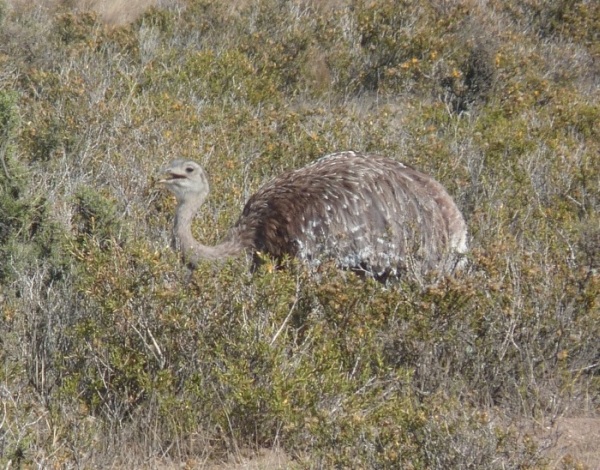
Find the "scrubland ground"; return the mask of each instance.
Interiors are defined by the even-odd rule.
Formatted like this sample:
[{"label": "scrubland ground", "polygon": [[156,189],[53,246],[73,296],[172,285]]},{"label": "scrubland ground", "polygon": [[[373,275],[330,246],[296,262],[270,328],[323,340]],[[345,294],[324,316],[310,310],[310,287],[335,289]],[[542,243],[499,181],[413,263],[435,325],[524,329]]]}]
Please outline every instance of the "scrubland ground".
[{"label": "scrubland ground", "polygon": [[[15,468],[439,468],[600,468],[597,444],[600,395],[600,39],[600,2],[572,0],[538,1],[297,0],[112,2],[0,0],[0,466]],[[269,263],[252,275],[245,260],[203,264],[190,276],[168,246],[174,200],[156,186],[159,168],[173,158],[194,158],[207,168],[214,191],[193,230],[207,244],[218,241],[237,217],[246,198],[271,176],[344,148],[379,153],[407,162],[435,176],[453,193],[469,224],[472,248],[467,271],[446,279],[406,279],[384,286],[327,267],[317,276],[292,263],[279,272]]]}]

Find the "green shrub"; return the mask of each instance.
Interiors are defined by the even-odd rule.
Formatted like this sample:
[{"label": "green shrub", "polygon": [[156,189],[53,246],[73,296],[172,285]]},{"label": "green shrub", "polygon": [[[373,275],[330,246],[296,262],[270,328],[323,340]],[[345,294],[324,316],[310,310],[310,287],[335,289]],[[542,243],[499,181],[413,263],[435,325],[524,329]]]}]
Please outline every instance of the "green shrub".
[{"label": "green shrub", "polygon": [[89,187],[81,187],[75,195],[75,202],[73,222],[73,227],[77,242],[83,246],[90,242],[99,247],[105,249],[112,243],[124,237],[122,230],[122,226],[117,215],[117,209],[113,201]]},{"label": "green shrub", "polygon": [[[3,11],[0,56],[0,312],[3,418],[0,461],[5,466],[149,467],[232,463],[271,447],[281,448],[297,468],[543,468],[570,464],[553,460],[533,423],[561,422],[563,416],[591,416],[598,407],[599,268],[598,105],[595,90],[595,6],[588,2],[441,3],[333,0],[320,2],[257,0],[234,3],[192,0],[183,5],[150,9],[130,26],[105,26],[95,14],[66,12],[65,5],[21,3]],[[384,286],[324,264],[315,273],[293,259],[278,270],[268,258],[253,275],[246,259],[202,264],[191,274],[168,245],[175,201],[155,185],[164,162],[178,157],[199,160],[210,176],[212,192],[192,228],[205,243],[216,243],[236,220],[249,195],[277,173],[304,165],[328,152],[352,148],[386,154],[432,174],[447,187],[467,216],[471,248],[468,269],[449,278],[403,279]]]},{"label": "green shrub", "polygon": [[60,231],[55,223],[51,221],[48,211],[48,201],[42,196],[32,195],[29,185],[31,174],[22,164],[15,159],[16,137],[20,125],[17,110],[17,95],[9,92],[0,92],[0,245],[0,278],[4,281],[15,276],[18,272],[29,269],[30,264],[41,258],[52,258],[57,264],[51,276],[60,275],[55,271],[61,263],[60,256]]}]

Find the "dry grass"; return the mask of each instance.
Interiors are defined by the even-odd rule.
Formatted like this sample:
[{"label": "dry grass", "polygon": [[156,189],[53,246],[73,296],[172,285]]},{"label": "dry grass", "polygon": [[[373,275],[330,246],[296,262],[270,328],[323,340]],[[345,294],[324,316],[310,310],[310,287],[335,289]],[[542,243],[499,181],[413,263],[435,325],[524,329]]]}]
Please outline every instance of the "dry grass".
[{"label": "dry grass", "polygon": [[[332,0],[327,2],[267,0],[91,3],[0,0],[0,391],[0,467],[273,468],[597,468],[600,335],[600,193],[599,76],[596,3],[581,1],[441,2]],[[304,164],[329,151],[349,148],[386,154],[425,170],[444,183],[466,214],[472,240],[469,270],[455,278],[420,284],[409,278],[388,286],[375,285],[328,268],[316,279],[300,267],[249,274],[245,261],[203,265],[189,276],[168,244],[174,201],[155,186],[158,169],[173,158],[194,158],[207,168],[214,192],[194,226],[198,239],[216,242],[237,218],[246,197],[273,175]]]}]

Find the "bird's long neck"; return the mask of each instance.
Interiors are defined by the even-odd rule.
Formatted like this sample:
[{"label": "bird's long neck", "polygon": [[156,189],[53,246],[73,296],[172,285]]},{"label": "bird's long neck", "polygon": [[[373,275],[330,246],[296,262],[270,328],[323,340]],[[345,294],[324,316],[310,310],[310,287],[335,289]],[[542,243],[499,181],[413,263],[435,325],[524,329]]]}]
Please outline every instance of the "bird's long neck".
[{"label": "bird's long neck", "polygon": [[216,260],[238,255],[245,248],[234,237],[230,237],[221,244],[213,246],[207,246],[200,243],[194,238],[191,229],[192,220],[203,202],[203,199],[193,201],[183,201],[179,202],[176,212],[173,233],[173,242],[175,248],[180,248],[185,259],[194,265],[199,259]]}]

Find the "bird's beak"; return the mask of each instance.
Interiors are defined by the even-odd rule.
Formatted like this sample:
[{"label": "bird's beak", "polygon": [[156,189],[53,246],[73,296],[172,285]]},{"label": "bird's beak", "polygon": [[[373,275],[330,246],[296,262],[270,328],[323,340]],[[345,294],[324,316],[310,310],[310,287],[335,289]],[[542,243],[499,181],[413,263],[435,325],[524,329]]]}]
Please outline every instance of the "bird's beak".
[{"label": "bird's beak", "polygon": [[174,172],[169,169],[168,169],[163,172],[166,176],[166,178],[164,178],[158,181],[158,184],[167,184],[175,180],[179,179],[183,179],[186,177],[184,176]]},{"label": "bird's beak", "polygon": [[165,184],[169,181],[171,176],[170,167],[166,167],[162,169],[160,173],[161,173],[162,178],[157,181],[157,184]]},{"label": "bird's beak", "polygon": [[172,167],[170,165],[162,168],[161,173],[162,178],[158,181],[158,184],[165,184],[169,182],[170,180],[174,178],[174,175],[172,171]]}]

